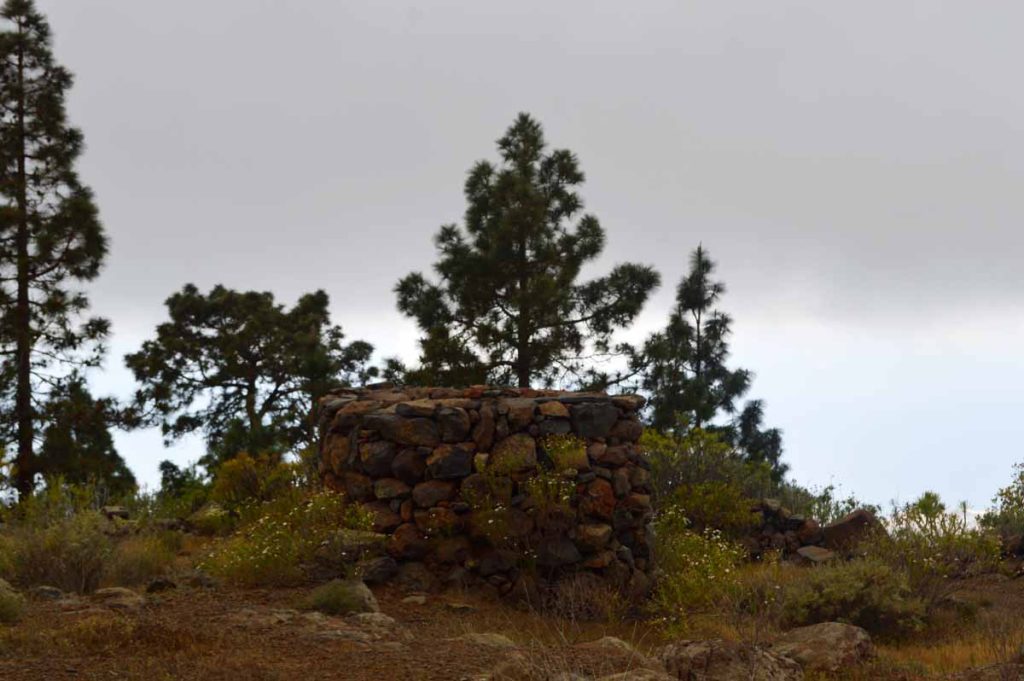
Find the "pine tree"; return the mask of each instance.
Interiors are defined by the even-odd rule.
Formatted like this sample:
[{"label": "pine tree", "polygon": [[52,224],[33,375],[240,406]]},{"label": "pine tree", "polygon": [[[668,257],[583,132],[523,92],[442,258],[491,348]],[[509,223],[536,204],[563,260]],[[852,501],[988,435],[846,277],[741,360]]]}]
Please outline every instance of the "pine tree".
[{"label": "pine tree", "polygon": [[[666,329],[648,339],[635,363],[642,368],[642,387],[650,396],[651,424],[656,430],[671,431],[698,429],[716,432],[750,463],[767,463],[775,480],[781,480],[788,467],[781,462],[782,450],[781,430],[763,428],[763,401],[749,401],[737,415],[736,403],[749,391],[752,373],[744,369],[729,369],[727,365],[732,319],[716,307],[725,291],[724,283],[713,280],[715,265],[701,245],[690,257],[690,271],[678,286],[675,306]],[[723,423],[721,416],[732,417]]]},{"label": "pine tree", "polygon": [[46,425],[42,434],[42,442],[39,449],[37,471],[45,477],[59,476],[69,483],[91,483],[99,485],[112,496],[116,497],[132,493],[136,488],[135,478],[115,448],[109,426],[119,421],[119,408],[110,398],[93,398],[81,377],[72,376],[50,400],[42,412]]},{"label": "pine tree", "polygon": [[330,323],[328,295],[322,291],[302,296],[289,311],[275,301],[271,292],[239,292],[217,285],[206,296],[190,283],[166,301],[170,320],[158,326],[155,339],[146,341],[140,351],[124,358],[140,385],[134,406],[142,424],[160,425],[167,441],[198,431],[205,435],[211,452],[202,462],[208,469],[241,452],[281,455],[310,443],[316,434],[310,416],[317,399],[339,383],[355,379],[362,382],[376,373],[367,366],[373,347],[361,341],[344,344],[341,328]]},{"label": "pine tree", "polygon": [[440,256],[434,267],[441,280],[434,284],[419,273],[411,273],[396,285],[399,311],[415,319],[421,330],[421,367],[412,373],[413,381],[455,385],[487,382],[528,387],[533,381],[548,383],[582,374],[584,352],[609,353],[611,333],[633,321],[660,278],[650,267],[633,264],[618,265],[606,276],[583,283],[577,281],[583,266],[598,257],[604,247],[604,232],[595,216],[582,213],[583,203],[575,189],[585,180],[575,155],[567,150],[548,150],[540,123],[522,113],[497,143],[502,163],[477,162],[464,184],[467,205],[464,230],[455,225],[444,225],[434,239]]},{"label": "pine tree", "polygon": [[678,286],[675,306],[666,329],[647,340],[644,356],[648,364],[642,387],[651,394],[652,426],[664,430],[673,429],[682,415],[691,427],[704,428],[721,412],[732,414],[735,410],[735,401],[745,393],[751,381],[751,373],[743,369],[729,370],[725,364],[729,351],[727,339],[730,333],[731,317],[714,307],[725,290],[724,283],[711,280],[715,265],[708,257],[701,245],[691,255],[689,273]]},{"label": "pine tree", "polygon": [[66,121],[64,98],[72,83],[72,75],[53,60],[49,25],[30,0],[7,0],[0,11],[0,184],[0,378],[8,389],[0,391],[3,439],[16,441],[16,488],[25,496],[33,487],[37,466],[34,450],[39,412],[49,391],[71,367],[98,365],[109,323],[101,319],[79,320],[88,307],[87,297],[74,286],[98,276],[108,245],[89,189],[81,184],[73,167],[83,148],[83,136]]}]

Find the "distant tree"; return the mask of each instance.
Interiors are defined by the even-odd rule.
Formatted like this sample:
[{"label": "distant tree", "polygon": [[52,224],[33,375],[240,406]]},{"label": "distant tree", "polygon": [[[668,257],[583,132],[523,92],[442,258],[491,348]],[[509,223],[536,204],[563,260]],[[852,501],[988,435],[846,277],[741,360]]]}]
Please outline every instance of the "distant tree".
[{"label": "distant tree", "polygon": [[735,420],[729,427],[726,436],[738,450],[742,452],[746,460],[755,463],[764,463],[768,465],[776,482],[780,482],[790,467],[781,460],[783,452],[782,433],[778,428],[765,428],[763,424],[763,402],[759,400],[751,400],[744,407]]},{"label": "distant tree", "polygon": [[109,326],[103,319],[78,320],[88,307],[87,296],[74,286],[97,276],[108,247],[91,191],[80,182],[74,167],[83,147],[83,135],[67,123],[64,98],[72,83],[72,75],[53,60],[49,25],[30,0],[7,0],[0,9],[0,246],[0,441],[16,442],[15,485],[23,497],[31,491],[38,468],[35,452],[39,412],[55,382],[71,367],[98,365]]},{"label": "distant tree", "polygon": [[[684,427],[717,432],[751,462],[768,464],[776,481],[780,480],[788,468],[781,462],[782,448],[781,430],[763,428],[763,403],[759,400],[750,401],[737,415],[737,403],[749,389],[753,374],[747,370],[727,368],[732,319],[716,307],[726,288],[722,282],[713,280],[715,264],[700,245],[690,257],[690,271],[677,288],[676,304],[665,329],[649,338],[634,363],[642,368],[641,386],[650,396],[651,424],[656,430],[669,431]],[[729,422],[715,421],[722,416],[729,416]]]},{"label": "distant tree", "polygon": [[674,428],[682,415],[693,428],[704,428],[721,412],[732,414],[735,410],[735,402],[749,389],[751,373],[745,369],[729,370],[726,365],[729,350],[727,338],[731,332],[731,317],[714,307],[725,290],[724,283],[711,280],[715,265],[700,245],[691,256],[689,273],[678,286],[675,306],[665,330],[652,336],[645,345],[646,370],[642,387],[651,395],[652,426],[664,430]]},{"label": "distant tree", "polygon": [[455,385],[486,382],[529,386],[532,382],[551,383],[562,377],[582,375],[585,352],[609,353],[612,332],[631,323],[660,279],[649,266],[619,264],[608,275],[586,282],[577,282],[583,265],[597,258],[604,246],[604,232],[595,216],[582,214],[583,202],[575,190],[585,179],[574,154],[567,150],[548,150],[540,123],[522,113],[497,144],[502,159],[498,166],[482,160],[471,169],[464,188],[467,205],[464,229],[452,224],[443,226],[434,239],[440,256],[434,267],[441,280],[434,284],[418,272],[407,275],[396,286],[399,311],[415,319],[422,332],[420,367],[409,373],[413,381]]},{"label": "distant tree", "polygon": [[321,291],[302,296],[290,311],[275,302],[271,292],[237,292],[218,285],[205,295],[190,283],[166,301],[170,320],[158,326],[155,339],[146,341],[139,352],[127,355],[125,361],[141,385],[134,401],[141,423],[160,424],[166,442],[194,432],[204,433],[211,453],[201,462],[209,468],[241,452],[279,454],[297,450],[316,438],[310,415],[317,399],[338,384],[372,377],[377,371],[367,366],[373,347],[361,341],[344,344],[341,328],[330,323],[327,294]]},{"label": "distant tree", "polygon": [[45,477],[59,476],[69,483],[94,483],[99,485],[109,494],[116,497],[134,492],[137,486],[134,476],[116,450],[110,430],[110,425],[119,421],[119,410],[114,400],[107,398],[96,399],[90,393],[82,379],[73,377],[64,383],[62,389],[52,395],[42,414],[47,424],[42,434],[42,443],[39,449],[37,471]]}]

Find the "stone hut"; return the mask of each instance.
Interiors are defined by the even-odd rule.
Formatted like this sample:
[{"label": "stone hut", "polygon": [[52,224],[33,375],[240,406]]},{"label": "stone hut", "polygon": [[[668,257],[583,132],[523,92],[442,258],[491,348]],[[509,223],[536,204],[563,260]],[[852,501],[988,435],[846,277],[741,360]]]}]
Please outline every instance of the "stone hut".
[{"label": "stone hut", "polygon": [[440,582],[488,585],[504,596],[530,581],[553,585],[570,575],[608,584],[632,597],[643,597],[650,589],[651,552],[649,524],[652,516],[649,464],[637,444],[643,431],[638,413],[645,401],[639,396],[475,386],[463,389],[382,386],[336,391],[320,400],[321,474],[326,487],[339,491],[371,512],[375,531],[386,534],[386,560],[427,573]]}]

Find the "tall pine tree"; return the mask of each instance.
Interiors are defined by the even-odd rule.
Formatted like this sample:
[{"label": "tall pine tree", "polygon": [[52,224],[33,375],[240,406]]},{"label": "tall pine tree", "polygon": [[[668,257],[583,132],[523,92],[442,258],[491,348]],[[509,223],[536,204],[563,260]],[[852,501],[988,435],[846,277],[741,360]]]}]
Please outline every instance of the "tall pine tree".
[{"label": "tall pine tree", "polygon": [[730,370],[725,363],[729,353],[728,340],[732,318],[714,307],[725,290],[724,283],[711,280],[715,266],[701,245],[690,257],[690,272],[678,286],[675,306],[665,330],[653,336],[646,342],[644,355],[648,364],[642,387],[651,394],[652,426],[664,430],[675,428],[681,415],[691,427],[704,428],[721,412],[732,414],[735,410],[735,401],[748,390],[751,379],[750,372],[742,369]]},{"label": "tall pine tree", "polygon": [[479,161],[471,170],[464,186],[467,205],[464,230],[455,225],[444,225],[434,239],[440,255],[434,267],[441,280],[434,284],[418,272],[408,275],[396,285],[399,310],[416,320],[421,330],[421,367],[410,380],[453,385],[487,382],[528,387],[532,382],[548,383],[581,376],[585,368],[581,354],[610,352],[611,333],[633,321],[660,278],[650,267],[634,264],[619,264],[608,275],[586,282],[577,282],[583,265],[597,258],[604,246],[604,232],[595,216],[582,213],[583,203],[576,190],[585,180],[575,155],[567,150],[548,150],[541,125],[527,114],[521,114],[498,142],[501,164]]},{"label": "tall pine tree", "polygon": [[781,462],[782,448],[781,430],[763,428],[763,402],[754,399],[738,411],[737,402],[749,391],[752,373],[744,369],[730,369],[727,365],[732,319],[716,307],[726,288],[722,282],[713,280],[715,265],[701,245],[690,257],[690,271],[678,286],[675,306],[665,330],[652,336],[645,344],[641,360],[644,364],[642,386],[650,394],[651,426],[662,431],[677,430],[682,427],[716,431],[749,461],[768,464],[775,479],[780,479],[788,468]]},{"label": "tall pine tree", "polygon": [[45,477],[58,476],[71,483],[93,483],[100,486],[111,496],[117,497],[134,492],[136,485],[135,478],[115,448],[110,426],[120,420],[119,408],[111,398],[93,398],[81,377],[73,376],[66,382],[61,391],[52,395],[49,402],[41,412],[46,423],[38,453],[37,471]]},{"label": "tall pine tree", "polygon": [[71,368],[98,364],[109,323],[101,319],[80,320],[89,302],[76,285],[96,277],[108,248],[90,190],[82,185],[73,167],[83,148],[83,135],[67,123],[64,100],[73,76],[53,60],[49,25],[30,0],[7,0],[0,11],[0,256],[0,378],[8,388],[0,395],[3,439],[16,442],[16,487],[23,496],[32,489],[36,467],[35,446],[38,414],[51,388],[59,383]]}]

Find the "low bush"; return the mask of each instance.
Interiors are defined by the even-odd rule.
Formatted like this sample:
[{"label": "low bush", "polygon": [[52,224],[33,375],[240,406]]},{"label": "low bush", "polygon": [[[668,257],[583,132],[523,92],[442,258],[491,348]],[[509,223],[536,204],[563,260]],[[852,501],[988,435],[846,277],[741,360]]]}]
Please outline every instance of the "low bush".
[{"label": "low bush", "polygon": [[873,634],[885,637],[902,637],[921,628],[925,615],[925,603],[913,594],[907,576],[877,559],[858,559],[849,562],[817,567],[807,571],[805,577],[786,586],[782,601],[782,623],[787,626],[800,626],[832,621],[849,623],[863,628]]},{"label": "low bush", "polygon": [[17,622],[21,617],[24,610],[25,600],[23,596],[15,591],[6,581],[0,578],[0,624],[11,624]]},{"label": "low bush", "polygon": [[929,492],[913,503],[895,508],[885,522],[887,533],[879,533],[864,546],[864,552],[883,561],[894,569],[906,575],[911,589],[930,610],[942,602],[958,588],[957,580],[997,570],[999,564],[1000,548],[999,540],[995,533],[971,527],[966,517],[962,514],[949,512],[936,494]]},{"label": "low bush", "polygon": [[683,485],[678,487],[673,491],[669,504],[682,510],[696,531],[717,530],[727,537],[738,538],[746,535],[756,528],[758,517],[751,512],[752,500],[744,495],[740,489],[731,483],[720,481],[710,481],[701,483]]},{"label": "low bush", "polygon": [[661,511],[655,525],[656,551],[660,573],[655,599],[659,608],[669,619],[680,619],[689,611],[711,608],[733,594],[739,585],[738,570],[746,553],[742,549],[726,539],[717,531],[709,530],[699,533],[692,530],[681,509],[668,508]]},{"label": "low bush", "polygon": [[132,586],[146,583],[154,578],[165,574],[173,563],[180,544],[180,536],[176,533],[163,533],[161,534],[148,534],[129,537],[117,543],[104,570],[103,581],[107,585]]},{"label": "low bush", "polygon": [[106,563],[113,550],[112,542],[105,532],[107,521],[98,511],[84,510],[64,518],[53,518],[48,524],[40,525],[35,522],[23,522],[12,528],[10,536],[15,547],[11,560],[13,580],[23,586],[44,585],[56,586],[66,591],[90,592],[100,584]]},{"label": "low bush", "polygon": [[245,453],[241,453],[219,465],[212,485],[211,498],[229,510],[234,510],[246,504],[270,501],[287,493],[295,487],[297,478],[295,465],[283,463],[268,455],[262,455],[255,458]]},{"label": "low bush", "polygon": [[228,582],[243,586],[273,586],[301,583],[305,577],[304,566],[311,561],[318,546],[334,532],[348,523],[365,522],[364,518],[347,510],[342,497],[332,492],[320,492],[307,497],[294,492],[251,509],[247,514],[254,518],[243,524],[236,534],[221,541],[200,563],[199,567]]},{"label": "low bush", "polygon": [[1004,539],[1008,539],[1024,535],[1024,464],[1019,463],[1014,466],[1014,476],[1010,485],[999,490],[993,500],[993,508],[981,516],[979,520],[980,526],[996,533]]}]

